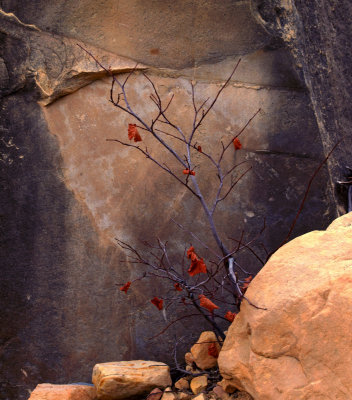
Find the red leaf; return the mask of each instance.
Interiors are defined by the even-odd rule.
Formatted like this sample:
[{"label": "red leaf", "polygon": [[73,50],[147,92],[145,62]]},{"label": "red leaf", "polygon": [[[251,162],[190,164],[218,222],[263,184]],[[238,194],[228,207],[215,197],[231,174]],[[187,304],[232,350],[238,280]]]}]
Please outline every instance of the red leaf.
[{"label": "red leaf", "polygon": [[189,249],[187,251],[187,257],[190,258],[191,258],[192,252],[193,254],[195,250],[193,246],[191,245]]},{"label": "red leaf", "polygon": [[219,354],[218,347],[217,349],[216,343],[212,343],[208,345],[208,355],[209,355],[215,358],[218,358]]},{"label": "red leaf", "polygon": [[214,309],[216,309],[220,308],[205,296],[203,295],[199,295],[198,297],[200,300],[200,305],[201,307],[206,309],[212,313],[213,313]]},{"label": "red leaf", "polygon": [[188,175],[193,175],[193,176],[195,175],[195,171],[188,169],[184,169],[183,172],[183,174]]},{"label": "red leaf", "polygon": [[230,312],[232,311],[227,311],[224,317],[230,322],[234,322],[233,321],[235,318],[237,314],[235,313]]},{"label": "red leaf", "polygon": [[120,290],[125,292],[127,295],[127,292],[131,285],[131,283],[129,280],[128,282],[123,285],[123,286],[119,288]]},{"label": "red leaf", "polygon": [[239,139],[237,138],[236,137],[233,141],[234,146],[235,150],[238,150],[242,148],[242,145]]},{"label": "red leaf", "polygon": [[188,274],[191,276],[193,276],[200,273],[207,273],[207,269],[205,264],[202,258],[200,259],[198,259],[194,252],[193,255],[193,257],[190,268],[188,270]]},{"label": "red leaf", "polygon": [[198,152],[201,152],[202,154],[202,147],[199,145],[197,148]]},{"label": "red leaf", "polygon": [[205,264],[203,258],[199,259],[194,250],[195,250],[193,246],[189,246],[191,247],[187,250],[187,257],[191,259],[191,264],[188,270],[189,276],[193,276],[200,273],[206,273],[207,269]]},{"label": "red leaf", "polygon": [[138,142],[143,140],[142,139],[137,129],[136,124],[129,124],[128,127],[128,136],[129,140],[135,139],[134,140],[134,142]]},{"label": "red leaf", "polygon": [[182,303],[186,306],[187,305],[186,300],[184,297],[182,298],[181,299]]},{"label": "red leaf", "polygon": [[179,283],[175,283],[174,286],[176,291],[182,291],[183,290],[180,285]]},{"label": "red leaf", "polygon": [[151,299],[151,303],[155,305],[159,310],[162,310],[163,308],[163,300],[158,298],[159,297],[153,297],[155,298]]}]

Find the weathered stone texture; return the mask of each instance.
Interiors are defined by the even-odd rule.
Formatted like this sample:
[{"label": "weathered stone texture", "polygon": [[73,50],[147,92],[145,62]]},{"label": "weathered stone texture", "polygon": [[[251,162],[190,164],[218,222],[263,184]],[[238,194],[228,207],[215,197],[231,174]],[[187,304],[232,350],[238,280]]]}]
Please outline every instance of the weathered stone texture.
[{"label": "weathered stone texture", "polygon": [[250,10],[249,1],[231,0],[214,1],[210,0],[185,0],[178,2],[171,0],[153,0],[149,1],[133,0],[106,0],[99,2],[92,0],[85,0],[74,3],[69,3],[63,0],[52,2],[45,1],[29,2],[24,8],[21,3],[11,0],[4,0],[0,3],[6,12],[13,12],[22,21],[28,24],[34,24],[43,31],[77,39],[114,53],[156,66],[178,68],[197,64],[204,61],[220,59],[234,54],[247,54],[264,46],[270,41],[270,37],[260,25],[255,22]]},{"label": "weathered stone texture", "polygon": [[98,399],[105,400],[113,400],[126,399],[145,395],[157,387],[164,389],[172,384],[170,373],[170,369],[168,365],[155,361],[134,360],[128,361],[103,363],[95,365],[93,371],[92,380],[96,388]]},{"label": "weathered stone texture", "polygon": [[39,384],[31,394],[29,400],[96,400],[96,390],[94,386],[78,384],[64,385],[43,384]]},{"label": "weathered stone texture", "polygon": [[[169,223],[170,216],[180,216],[207,241],[210,234],[200,217],[199,206],[181,189],[143,159],[104,140],[108,137],[126,138],[126,124],[131,121],[108,104],[109,83],[102,71],[75,43],[81,43],[118,74],[129,71],[138,59],[164,95],[175,92],[174,118],[184,126],[189,125],[190,83],[194,79],[199,100],[214,95],[229,74],[238,57],[242,57],[240,67],[202,131],[210,134],[203,145],[216,150],[220,139],[230,137],[231,131],[239,129],[258,108],[263,108],[242,139],[244,149],[236,153],[236,160],[251,162],[254,173],[247,176],[225,206],[219,208],[217,223],[224,228],[224,236],[240,236],[243,228],[249,237],[259,231],[265,215],[268,227],[263,241],[270,250],[275,248],[287,232],[310,177],[321,159],[327,142],[300,73],[292,67],[294,56],[256,21],[250,2],[229,0],[219,2],[188,0],[180,5],[173,1],[114,0],[69,2],[55,1],[22,2],[2,0],[0,15],[0,108],[1,223],[3,246],[0,295],[2,301],[0,398],[24,400],[38,382],[60,382],[87,380],[93,365],[102,360],[152,358],[170,362],[168,350],[173,343],[172,334],[167,333],[152,345],[146,339],[161,330],[165,323],[149,301],[159,287],[153,282],[147,287],[137,284],[126,301],[123,293],[116,293],[115,283],[126,281],[140,274],[113,245],[115,235],[133,243],[158,235],[163,239],[172,239],[176,253],[192,240]],[[295,236],[314,228],[324,228],[335,214],[335,205],[327,169],[313,183],[309,200],[295,231]],[[152,109],[149,100],[150,90],[137,73],[130,86],[132,101],[146,116]],[[215,177],[204,177],[202,185],[210,190],[214,187]],[[258,268],[252,259],[244,257],[242,261],[251,270]],[[204,326],[190,320],[188,328]],[[330,119],[341,124],[339,112]],[[163,157],[164,153],[156,148],[155,153]]]},{"label": "weathered stone texture", "polygon": [[261,310],[244,303],[234,322],[230,327],[218,359],[221,374],[228,383],[251,394],[256,400],[333,399],[347,400],[352,396],[351,362],[352,339],[350,333],[352,329],[352,212],[331,223],[326,231],[313,231],[293,240],[278,250],[254,279],[246,294],[253,303],[267,310]]},{"label": "weathered stone texture", "polygon": [[[315,0],[311,1],[299,0],[252,0],[252,8],[257,18],[272,35],[281,38],[290,50],[295,60],[296,69],[303,78],[309,91],[314,112],[319,129],[325,153],[329,152],[337,143],[341,142],[328,161],[331,185],[336,185],[336,181],[342,178],[346,171],[345,166],[350,166],[352,157],[352,136],[350,127],[352,123],[352,54],[350,50],[352,38],[352,30],[350,24],[352,17],[352,4],[350,0]],[[344,213],[347,207],[346,190],[338,187],[335,192],[337,206],[339,214]]]}]

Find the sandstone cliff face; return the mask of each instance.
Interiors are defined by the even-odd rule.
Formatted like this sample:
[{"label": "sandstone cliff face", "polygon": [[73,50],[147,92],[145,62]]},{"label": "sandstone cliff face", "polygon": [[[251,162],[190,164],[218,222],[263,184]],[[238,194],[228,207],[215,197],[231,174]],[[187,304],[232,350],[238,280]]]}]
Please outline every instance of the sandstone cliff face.
[{"label": "sandstone cliff face", "polygon": [[[274,36],[284,41],[294,58],[298,73],[302,76],[309,91],[315,117],[319,128],[321,139],[325,152],[329,151],[336,143],[341,142],[337,151],[332,154],[328,162],[329,174],[331,182],[341,179],[345,166],[351,164],[352,136],[350,130],[352,118],[352,111],[350,106],[352,102],[352,83],[350,77],[352,73],[352,54],[349,50],[352,37],[352,30],[347,22],[352,16],[352,3],[348,0],[334,1],[274,0],[252,0],[252,6],[253,14],[266,30]],[[344,213],[346,209],[346,188],[338,188],[334,194],[339,214]]]},{"label": "sandstone cliff face", "polygon": [[259,310],[245,303],[229,330],[218,360],[220,370],[227,383],[250,393],[255,400],[334,399],[346,400],[352,397],[351,375],[352,341],[350,333],[352,328],[351,286],[352,278],[352,212],[334,221],[327,230],[310,232],[291,241],[276,252],[252,282],[246,294],[251,301],[267,310]]},{"label": "sandstone cliff face", "polygon": [[[1,298],[4,303],[0,336],[2,347],[0,366],[2,376],[0,394],[5,399],[27,399],[27,390],[40,381],[63,382],[88,379],[93,365],[103,361],[154,357],[166,362],[165,350],[173,343],[170,335],[152,346],[145,340],[164,326],[158,314],[150,312],[149,297],[158,288],[152,284],[148,290],[141,285],[127,301],[116,292],[114,284],[134,277],[137,273],[133,265],[121,262],[124,257],[113,244],[116,235],[134,243],[157,234],[164,238],[172,238],[177,252],[190,239],[169,224],[169,216],[182,215],[207,239],[208,233],[199,218],[199,209],[186,194],[135,154],[107,144],[105,138],[126,135],[127,116],[116,113],[107,100],[109,83],[99,67],[76,46],[77,41],[88,48],[115,72],[122,74],[128,71],[139,61],[164,94],[175,92],[178,103],[173,111],[177,121],[187,126],[190,107],[190,81],[197,81],[197,94],[203,99],[213,94],[229,74],[238,57],[242,57],[241,67],[204,128],[204,133],[211,132],[204,146],[214,147],[234,129],[238,129],[260,106],[263,110],[243,138],[244,150],[236,156],[238,161],[247,160],[253,164],[254,174],[242,181],[237,191],[220,211],[217,221],[224,229],[224,236],[239,236],[243,228],[249,236],[261,229],[263,216],[267,216],[268,230],[264,241],[269,249],[274,249],[286,232],[310,176],[323,156],[323,138],[304,81],[295,70],[289,51],[273,39],[273,34],[257,21],[250,1],[186,1],[181,6],[169,1],[83,1],[73,5],[63,1],[50,2],[42,1],[23,5],[16,1],[2,0],[0,15],[1,170],[3,175],[2,206],[2,235],[4,239]],[[309,205],[298,225],[295,234],[324,227],[335,213],[335,202],[326,170],[314,182]],[[134,103],[145,115],[151,110],[144,100],[148,97],[148,89],[138,75],[131,82],[131,95]],[[249,258],[243,258],[248,268],[257,268]],[[212,178],[205,177],[203,184],[212,187]]]}]

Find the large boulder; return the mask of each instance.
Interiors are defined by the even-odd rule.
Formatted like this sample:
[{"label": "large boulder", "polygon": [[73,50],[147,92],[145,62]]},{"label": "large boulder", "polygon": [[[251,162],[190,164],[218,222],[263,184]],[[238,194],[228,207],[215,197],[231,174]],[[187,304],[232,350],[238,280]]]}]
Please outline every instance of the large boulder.
[{"label": "large boulder", "polygon": [[42,384],[38,384],[37,386],[31,394],[29,400],[92,400],[96,399],[96,392],[95,387],[91,385],[79,384],[58,385],[47,383]]},{"label": "large boulder", "polygon": [[247,292],[248,298],[256,305],[268,310],[258,309],[244,302],[238,315],[229,330],[218,360],[221,373],[226,380],[233,385],[248,392],[257,400],[293,400],[352,399],[352,218],[352,212],[334,221],[326,231],[314,231],[294,239],[278,250],[252,282]]},{"label": "large boulder", "polygon": [[161,362],[151,361],[136,360],[132,361],[126,361],[102,363],[94,366],[92,380],[97,390],[97,398],[103,400],[112,400],[125,399],[149,393],[153,388],[166,388],[172,384],[169,366]]}]

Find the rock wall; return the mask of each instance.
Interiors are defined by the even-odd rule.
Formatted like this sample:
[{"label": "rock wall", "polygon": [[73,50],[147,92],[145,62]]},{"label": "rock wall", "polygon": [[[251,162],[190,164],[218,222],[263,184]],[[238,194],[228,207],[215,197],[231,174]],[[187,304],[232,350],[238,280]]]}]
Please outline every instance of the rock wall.
[{"label": "rock wall", "polygon": [[[217,222],[226,236],[237,237],[244,228],[249,237],[260,230],[265,215],[268,227],[263,241],[269,250],[274,249],[288,230],[310,177],[324,155],[329,135],[321,127],[312,88],[298,68],[291,45],[285,44],[260,20],[252,2],[229,0],[220,2],[187,0],[180,5],[172,1],[105,0],[101,2],[86,0],[74,4],[63,1],[22,4],[11,0],[2,0],[0,15],[1,153],[2,189],[1,204],[3,253],[1,286],[2,310],[0,336],[1,397],[5,399],[26,399],[31,388],[43,380],[55,383],[89,380],[92,366],[99,362],[135,358],[156,359],[167,362],[173,335],[167,334],[152,343],[146,339],[164,327],[164,322],[148,300],[159,288],[153,283],[147,288],[141,285],[126,299],[116,291],[115,282],[124,282],[139,274],[114,245],[115,235],[132,243],[158,235],[175,243],[175,254],[192,240],[168,221],[174,215],[180,222],[191,225],[206,240],[209,236],[198,207],[183,190],[137,155],[106,143],[106,137],[125,137],[128,119],[113,108],[107,100],[110,85],[103,72],[75,43],[81,43],[118,74],[127,73],[139,60],[165,96],[174,91],[177,100],[172,111],[176,120],[187,128],[190,105],[190,81],[196,81],[199,100],[215,94],[241,55],[242,61],[238,71],[204,127],[204,133],[211,132],[203,146],[217,147],[220,139],[230,137],[233,130],[239,129],[258,108],[263,109],[243,137],[244,149],[235,154],[239,161],[248,160],[253,166],[253,173],[245,178],[217,215]],[[331,168],[322,171],[315,181],[305,210],[295,230],[295,235],[325,227],[336,214],[338,200],[333,194]],[[133,102],[144,116],[150,112],[149,89],[138,73],[129,86]],[[347,158],[348,148],[335,152],[334,165]],[[251,271],[259,268],[251,258],[244,256],[242,261]],[[214,179],[205,176],[202,184],[214,188]]]},{"label": "rock wall", "polygon": [[[332,154],[328,162],[330,182],[333,187],[346,171],[346,166],[350,166],[351,162],[352,142],[351,127],[352,117],[351,105],[352,99],[352,85],[350,77],[352,73],[352,57],[349,44],[352,39],[352,31],[348,22],[352,15],[352,5],[349,0],[337,1],[313,1],[307,2],[303,0],[252,0],[252,6],[253,14],[266,30],[275,37],[283,41],[290,50],[294,58],[297,71],[302,76],[309,91],[311,101],[325,151],[327,153],[338,143],[338,148]],[[340,216],[346,211],[347,204],[346,197],[346,188],[335,187],[335,199]]]}]

